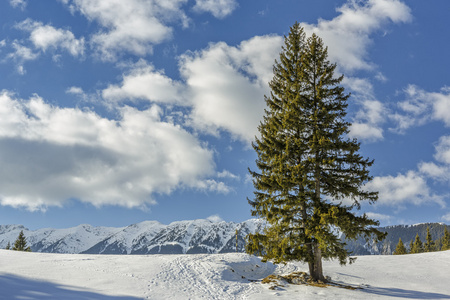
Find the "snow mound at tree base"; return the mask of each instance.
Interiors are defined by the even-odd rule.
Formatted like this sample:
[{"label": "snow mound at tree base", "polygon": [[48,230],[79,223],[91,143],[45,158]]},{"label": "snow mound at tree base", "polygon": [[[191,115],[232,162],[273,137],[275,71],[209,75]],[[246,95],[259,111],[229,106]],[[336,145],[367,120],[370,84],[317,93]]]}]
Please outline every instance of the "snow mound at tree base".
[{"label": "snow mound at tree base", "polygon": [[287,275],[276,275],[272,274],[264,278],[261,282],[264,284],[270,284],[269,289],[274,290],[278,289],[278,288],[287,286],[288,284],[299,285],[307,285],[317,287],[337,287],[352,290],[363,289],[359,286],[353,286],[340,283],[332,281],[330,277],[326,276],[326,282],[319,281],[315,281],[305,272],[293,272]]}]

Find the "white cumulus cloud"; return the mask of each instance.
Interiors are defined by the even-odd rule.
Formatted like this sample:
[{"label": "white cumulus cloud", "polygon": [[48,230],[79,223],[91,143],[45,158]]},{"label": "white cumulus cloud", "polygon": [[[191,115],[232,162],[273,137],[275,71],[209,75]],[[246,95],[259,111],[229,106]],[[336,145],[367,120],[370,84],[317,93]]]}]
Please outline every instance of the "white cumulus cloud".
[{"label": "white cumulus cloud", "polygon": [[237,8],[238,4],[235,0],[196,0],[196,3],[193,9],[200,12],[207,12],[211,13],[214,17],[219,18],[223,18],[229,15]]},{"label": "white cumulus cloud", "polygon": [[227,170],[223,170],[223,171],[218,173],[217,176],[219,178],[227,178],[235,180],[240,180],[240,176],[238,175],[236,175]]},{"label": "white cumulus cloud", "polygon": [[448,87],[444,87],[438,92],[428,92],[415,85],[408,85],[404,91],[406,99],[398,104],[399,111],[392,115],[392,117],[396,124],[396,127],[391,129],[394,131],[403,132],[411,127],[419,126],[431,121],[439,121],[444,122],[445,126],[450,127],[450,90]]},{"label": "white cumulus cloud", "polygon": [[208,48],[198,52],[184,55],[181,61],[181,72],[186,84],[193,105],[191,117],[194,127],[213,133],[220,129],[230,132],[236,137],[247,142],[253,140],[259,122],[262,116],[265,105],[264,94],[268,92],[268,87],[267,83],[271,78],[273,62],[280,50],[282,39],[277,36],[261,36],[245,41],[236,47],[229,46],[224,43],[213,44]]},{"label": "white cumulus cloud", "polygon": [[188,25],[188,18],[180,7],[188,1],[186,0],[129,0],[125,1],[119,0],[73,0],[71,1],[65,1],[74,11],[78,11],[92,21],[97,22],[102,28],[91,37],[92,46],[97,50],[100,58],[104,60],[116,60],[120,53],[126,52],[142,56],[153,52],[153,46],[169,39],[172,37],[172,28],[167,24],[175,22],[181,22],[183,27]]},{"label": "white cumulus cloud", "polygon": [[0,204],[18,207],[24,207],[31,210],[44,209],[49,206],[60,206],[69,199],[75,199],[98,206],[105,205],[119,205],[129,207],[141,207],[155,202],[155,195],[168,193],[178,188],[202,189],[217,192],[227,192],[227,186],[223,183],[209,178],[216,174],[212,151],[204,147],[197,138],[178,126],[161,120],[161,110],[157,105],[143,111],[126,106],[120,109],[120,118],[116,120],[106,119],[92,112],[73,108],[63,108],[51,106],[37,96],[27,100],[16,99],[11,93],[4,91],[0,94],[0,162],[2,166],[0,170]]},{"label": "white cumulus cloud", "polygon": [[382,128],[369,123],[360,123],[356,121],[352,123],[350,127],[350,131],[349,135],[351,138],[364,139],[371,141],[379,140],[383,139],[383,132]]},{"label": "white cumulus cloud", "polygon": [[16,25],[19,29],[30,32],[30,40],[33,44],[35,48],[39,49],[45,52],[49,49],[62,49],[67,51],[73,56],[83,56],[85,47],[84,44],[84,38],[77,39],[70,30],[59,29],[49,25],[44,25],[43,23],[34,21],[30,19],[28,19]]},{"label": "white cumulus cloud", "polygon": [[420,172],[431,178],[438,180],[449,179],[450,177],[450,171],[448,166],[438,165],[433,162],[420,162],[418,166]]},{"label": "white cumulus cloud", "polygon": [[375,100],[363,100],[361,103],[362,108],[358,111],[352,124],[350,128],[350,137],[354,138],[370,140],[378,140],[383,139],[383,130],[380,124],[384,123],[387,110],[383,103],[379,101]]},{"label": "white cumulus cloud", "polygon": [[15,40],[12,44],[13,49],[14,47],[14,52],[8,54],[6,57],[16,62],[16,64],[17,72],[22,75],[26,73],[24,66],[24,62],[34,60],[39,57],[39,53],[37,52],[33,52],[33,50],[26,46]]},{"label": "white cumulus cloud", "polygon": [[419,170],[424,174],[429,177],[439,181],[446,181],[450,180],[450,136],[442,136],[436,144],[435,147],[436,152],[434,156],[437,162],[421,162],[419,165]]},{"label": "white cumulus cloud", "polygon": [[257,36],[234,47],[222,42],[212,44],[207,48],[197,52],[188,52],[180,57],[180,71],[183,81],[174,80],[164,74],[164,70],[156,70],[153,65],[143,60],[133,65],[128,65],[120,83],[110,85],[101,91],[102,97],[108,102],[123,102],[129,100],[147,100],[153,103],[184,106],[189,108],[189,119],[186,124],[207,133],[216,134],[221,130],[229,131],[233,136],[246,142],[251,141],[257,132],[257,127],[265,106],[264,94],[268,92],[268,83],[271,79],[274,60],[281,48],[282,38],[278,36]]},{"label": "white cumulus cloud", "polygon": [[117,101],[141,99],[147,100],[152,102],[167,103],[173,103],[182,104],[184,86],[179,82],[173,80],[164,74],[164,72],[160,70],[155,70],[153,66],[144,61],[141,61],[131,69],[128,73],[123,75],[122,83],[119,85],[110,85],[102,91],[103,98],[109,101]]},{"label": "white cumulus cloud", "polygon": [[425,178],[418,173],[413,171],[409,171],[405,174],[397,174],[397,176],[380,176],[374,177],[374,179],[366,184],[366,189],[370,191],[379,191],[379,200],[376,202],[381,205],[394,206],[401,206],[408,203],[416,205],[421,205],[427,203],[436,203],[444,207],[445,203],[439,195],[432,194],[428,186]]}]

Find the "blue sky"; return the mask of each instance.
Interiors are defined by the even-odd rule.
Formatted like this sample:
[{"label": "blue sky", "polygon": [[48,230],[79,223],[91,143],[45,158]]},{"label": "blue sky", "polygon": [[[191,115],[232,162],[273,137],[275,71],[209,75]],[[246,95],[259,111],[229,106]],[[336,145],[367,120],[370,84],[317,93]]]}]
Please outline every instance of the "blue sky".
[{"label": "blue sky", "polygon": [[297,20],[309,34],[317,33],[329,48],[329,59],[338,64],[338,72],[345,75],[344,86],[352,95],[349,101],[348,120],[353,124],[349,135],[361,141],[361,154],[376,160],[371,172],[375,179],[364,188],[379,191],[379,202],[374,205],[363,205],[362,210],[386,225],[426,222],[450,222],[450,133],[450,59],[448,53],[450,46],[450,1],[389,0],[341,1],[256,0],[252,1],[222,0],[66,0],[44,1],[10,0],[0,2],[0,91],[0,224],[22,224],[32,229],[47,227],[64,228],[86,223],[98,226],[124,226],[146,220],[166,222],[204,218],[239,222],[251,218],[247,197],[252,197],[253,187],[246,168],[254,168],[255,154],[250,145],[263,112],[274,60],[278,57],[283,37]]}]

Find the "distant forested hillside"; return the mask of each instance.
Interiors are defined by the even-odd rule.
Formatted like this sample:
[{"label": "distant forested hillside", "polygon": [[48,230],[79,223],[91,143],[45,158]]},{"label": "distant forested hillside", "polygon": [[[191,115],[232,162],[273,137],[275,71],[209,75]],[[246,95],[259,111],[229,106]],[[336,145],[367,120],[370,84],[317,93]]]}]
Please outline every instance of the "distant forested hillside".
[{"label": "distant forested hillside", "polygon": [[433,240],[437,240],[444,235],[445,226],[450,232],[450,226],[442,223],[421,223],[423,224],[409,225],[398,225],[379,228],[383,231],[388,233],[386,239],[380,243],[373,243],[373,241],[366,242],[365,240],[361,238],[355,241],[350,241],[342,237],[347,244],[347,249],[353,252],[354,255],[371,255],[375,254],[388,255],[393,253],[400,237],[408,250],[409,244],[412,239],[413,241],[417,233],[423,243],[425,241],[427,228],[429,227]]}]

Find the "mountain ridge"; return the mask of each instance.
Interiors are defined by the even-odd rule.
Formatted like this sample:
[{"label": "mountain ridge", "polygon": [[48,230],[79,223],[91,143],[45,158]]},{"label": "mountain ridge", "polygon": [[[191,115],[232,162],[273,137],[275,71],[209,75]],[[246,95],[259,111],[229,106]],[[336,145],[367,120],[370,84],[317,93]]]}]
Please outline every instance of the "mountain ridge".
[{"label": "mountain ridge", "polygon": [[[256,219],[251,219],[241,223],[227,222],[214,222],[204,219],[188,221],[176,221],[166,225],[162,224],[157,221],[145,221],[123,227],[96,227],[86,224],[81,224],[72,228],[59,229],[47,228],[35,230],[30,230],[22,225],[0,225],[0,248],[5,248],[8,242],[12,245],[22,229],[33,252],[59,253],[110,254],[181,254],[243,252],[245,245],[245,237],[250,233],[262,229],[263,221]],[[239,234],[236,239],[236,229]]]},{"label": "mountain ridge", "polygon": [[[8,243],[13,244],[22,229],[33,252],[58,253],[108,254],[188,254],[211,253],[245,252],[245,239],[247,235],[263,229],[265,223],[259,219],[252,219],[239,223],[222,221],[217,223],[206,219],[196,219],[198,220],[176,221],[166,225],[156,221],[145,221],[123,227],[95,227],[88,224],[81,224],[75,227],[60,229],[46,228],[35,230],[30,230],[20,224],[0,225],[0,248],[4,249]],[[343,235],[342,240],[347,243],[346,248],[354,255],[374,255],[381,254],[390,255],[401,237],[406,246],[418,234],[422,241],[425,241],[426,230],[428,226],[434,240],[442,236],[446,226],[450,231],[450,226],[440,223],[423,223],[411,225],[395,225],[378,228],[388,233],[387,238],[382,242],[376,243],[372,240],[366,241],[363,237],[356,240],[347,240]]]}]

